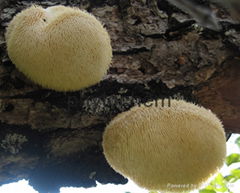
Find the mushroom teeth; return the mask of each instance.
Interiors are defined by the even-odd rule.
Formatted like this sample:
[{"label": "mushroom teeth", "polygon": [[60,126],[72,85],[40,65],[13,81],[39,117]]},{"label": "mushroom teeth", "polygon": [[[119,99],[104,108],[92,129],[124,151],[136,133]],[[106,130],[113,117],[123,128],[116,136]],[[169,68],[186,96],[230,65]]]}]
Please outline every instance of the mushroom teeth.
[{"label": "mushroom teeth", "polygon": [[7,50],[10,58],[17,68],[30,79],[43,87],[59,91],[76,91],[93,85],[101,81],[107,72],[111,62],[112,56],[112,49],[109,34],[100,22],[91,14],[76,8],[61,6],[55,6],[44,9],[39,6],[32,6],[19,13],[13,18],[8,27],[6,33]]},{"label": "mushroom teeth", "polygon": [[224,163],[226,155],[226,140],[224,130],[221,121],[209,110],[191,103],[180,100],[171,100],[169,107],[167,101],[153,101],[146,105],[135,106],[128,111],[119,114],[109,123],[104,132],[102,145],[106,159],[112,168],[124,176],[129,178],[140,186],[150,190],[177,192],[190,191],[201,187],[212,176],[221,168]]}]

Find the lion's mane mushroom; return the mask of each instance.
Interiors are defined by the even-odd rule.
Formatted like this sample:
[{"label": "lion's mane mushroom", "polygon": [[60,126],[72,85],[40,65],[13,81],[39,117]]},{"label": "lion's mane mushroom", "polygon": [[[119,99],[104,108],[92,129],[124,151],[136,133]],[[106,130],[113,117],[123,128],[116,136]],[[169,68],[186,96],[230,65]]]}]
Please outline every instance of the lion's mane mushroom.
[{"label": "lion's mane mushroom", "polygon": [[112,52],[109,35],[106,30],[98,20],[92,15],[79,9],[62,6],[55,6],[44,9],[38,6],[32,6],[17,14],[10,23],[6,33],[7,50],[10,58],[19,70],[36,83],[44,87],[59,91],[75,91],[98,83],[106,73],[111,62]]},{"label": "lion's mane mushroom", "polygon": [[211,111],[197,105],[183,101],[172,100],[169,107],[167,101],[163,102],[160,100],[152,102],[152,106],[148,105],[143,105],[134,107],[130,110],[117,115],[109,124],[105,130],[103,138],[103,147],[105,156],[111,167],[124,176],[129,178],[136,182],[139,186],[144,187],[150,190],[155,190],[177,192],[187,191],[198,188],[222,167],[226,154],[226,140],[224,130],[221,121]]}]

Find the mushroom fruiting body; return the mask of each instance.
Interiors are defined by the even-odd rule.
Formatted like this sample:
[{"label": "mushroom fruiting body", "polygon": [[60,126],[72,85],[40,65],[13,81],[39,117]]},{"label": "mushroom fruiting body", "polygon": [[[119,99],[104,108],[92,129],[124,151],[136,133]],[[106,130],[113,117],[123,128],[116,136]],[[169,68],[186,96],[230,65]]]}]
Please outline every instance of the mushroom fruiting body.
[{"label": "mushroom fruiting body", "polygon": [[159,101],[155,101],[147,105],[136,106],[125,112],[119,114],[112,120],[106,128],[103,137],[103,144],[104,154],[111,167],[124,176],[129,178],[136,182],[139,186],[152,190],[179,192],[192,190],[198,188],[222,167],[226,154],[226,140],[224,130],[221,121],[211,111],[197,105],[183,101],[171,100],[170,107],[167,103]]},{"label": "mushroom fruiting body", "polygon": [[99,21],[92,15],[77,8],[73,8],[62,6],[55,6],[44,9],[38,6],[33,6],[24,10],[15,16],[8,26],[6,34],[7,49],[10,58],[19,70],[25,74],[28,78],[44,87],[59,91],[75,91],[98,83],[106,73],[111,62],[112,56],[112,51],[109,34]]}]

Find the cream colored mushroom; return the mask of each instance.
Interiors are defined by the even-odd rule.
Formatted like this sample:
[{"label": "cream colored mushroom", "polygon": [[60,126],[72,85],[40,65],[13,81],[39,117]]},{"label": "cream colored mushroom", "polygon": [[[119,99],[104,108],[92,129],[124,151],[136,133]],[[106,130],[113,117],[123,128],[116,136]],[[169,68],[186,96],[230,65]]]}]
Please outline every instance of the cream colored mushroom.
[{"label": "cream colored mushroom", "polygon": [[226,140],[224,130],[221,121],[211,111],[197,105],[183,101],[171,100],[170,107],[166,100],[163,107],[161,100],[152,102],[152,106],[148,105],[137,106],[116,116],[109,124],[105,130],[102,143],[105,157],[112,168],[124,176],[129,178],[136,182],[139,186],[152,190],[179,192],[197,189],[221,168],[224,162],[226,154]]},{"label": "cream colored mushroom", "polygon": [[7,50],[10,58],[17,68],[22,72],[30,79],[41,86],[59,91],[75,91],[96,84],[103,78],[107,71],[111,62],[112,55],[112,51],[109,34],[100,22],[92,15],[79,9],[62,6],[55,6],[44,9],[38,6],[32,6],[16,15],[10,23],[6,33]]}]

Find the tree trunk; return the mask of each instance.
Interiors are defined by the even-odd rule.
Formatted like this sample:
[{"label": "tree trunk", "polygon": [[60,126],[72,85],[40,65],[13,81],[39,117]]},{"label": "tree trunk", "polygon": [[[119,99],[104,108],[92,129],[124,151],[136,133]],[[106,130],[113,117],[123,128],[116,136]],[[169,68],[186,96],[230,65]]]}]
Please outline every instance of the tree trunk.
[{"label": "tree trunk", "polygon": [[[126,179],[112,170],[103,156],[101,143],[103,130],[110,120],[119,113],[127,110],[134,105],[151,100],[161,98],[180,98],[197,103],[209,108],[221,118],[227,133],[240,133],[240,87],[240,81],[239,48],[240,44],[239,25],[231,23],[228,13],[215,5],[208,5],[217,12],[223,27],[222,32],[215,32],[193,25],[194,21],[187,15],[163,0],[159,1],[159,7],[165,17],[160,18],[151,11],[146,0],[78,0],[30,1],[12,0],[4,4],[0,2],[1,13],[0,18],[0,132],[0,183],[4,184],[24,178],[29,180],[31,185],[41,193],[46,192],[58,192],[58,188],[65,186],[91,187],[96,185],[95,180],[101,183],[114,183],[118,184],[127,183]],[[16,13],[33,3],[46,7],[58,4],[76,6],[87,10],[100,19],[110,33],[114,55],[112,65],[107,75],[101,83],[81,91],[65,93],[44,89],[34,84],[18,71],[7,56],[4,35],[5,30],[8,23]],[[203,2],[208,6],[207,1]]]}]

